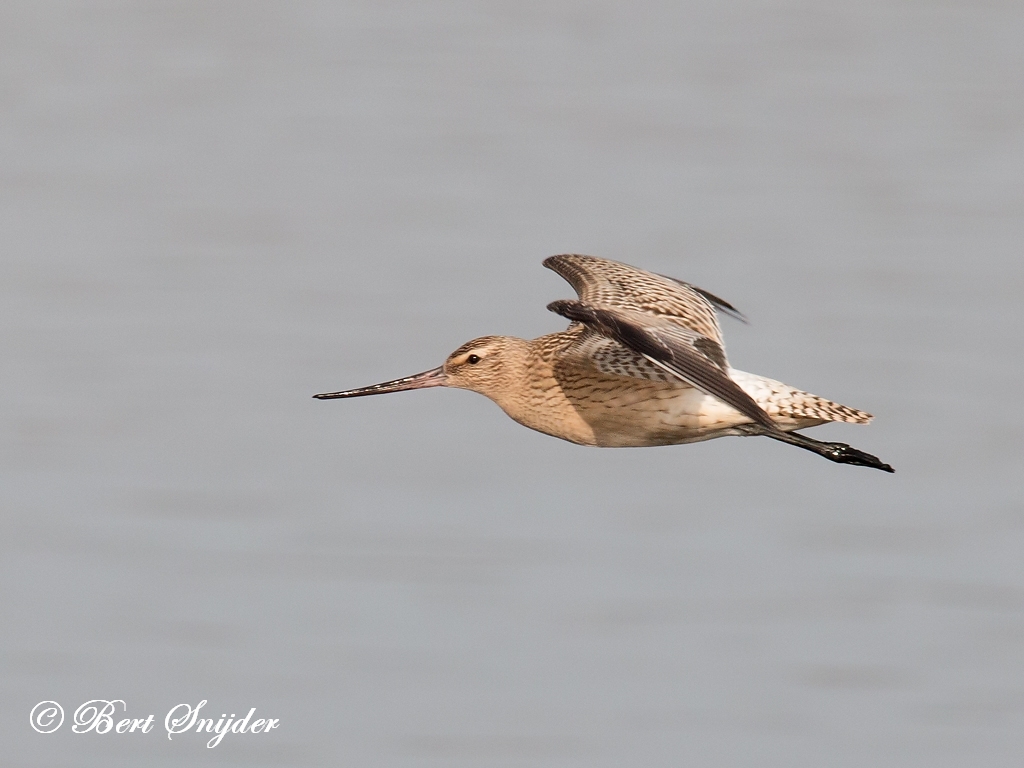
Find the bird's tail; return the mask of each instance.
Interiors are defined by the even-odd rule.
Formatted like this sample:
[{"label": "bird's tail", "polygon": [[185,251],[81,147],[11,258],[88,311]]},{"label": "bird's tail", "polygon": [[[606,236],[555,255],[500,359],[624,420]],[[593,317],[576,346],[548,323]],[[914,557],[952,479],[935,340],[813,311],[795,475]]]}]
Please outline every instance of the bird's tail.
[{"label": "bird's tail", "polygon": [[861,424],[867,424],[873,419],[872,415],[863,411],[840,404],[810,393],[802,391],[778,381],[732,369],[729,376],[742,388],[775,420],[787,421],[842,422]]},{"label": "bird's tail", "polygon": [[785,417],[799,419],[810,419],[861,424],[868,424],[874,416],[863,411],[834,402],[813,394],[793,389],[790,396],[779,403],[779,414]]}]

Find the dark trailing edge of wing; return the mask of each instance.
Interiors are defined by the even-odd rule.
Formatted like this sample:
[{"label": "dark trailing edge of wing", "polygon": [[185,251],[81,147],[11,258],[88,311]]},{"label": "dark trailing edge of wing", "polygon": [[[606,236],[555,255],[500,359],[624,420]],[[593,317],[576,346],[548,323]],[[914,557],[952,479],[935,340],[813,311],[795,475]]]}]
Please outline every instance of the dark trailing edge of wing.
[{"label": "dark trailing edge of wing", "polygon": [[693,346],[702,354],[721,369],[727,376],[727,362],[724,351],[721,345],[714,341],[705,337],[701,337],[693,342]]},{"label": "dark trailing edge of wing", "polygon": [[724,359],[721,348],[711,340],[700,337],[695,344],[705,346],[714,345],[719,351],[709,356],[698,346],[657,335],[657,329],[646,328],[611,310],[595,308],[579,301],[559,300],[548,305],[548,309],[570,320],[582,323],[594,331],[623,345],[676,375],[682,380],[725,403],[767,430],[777,432],[778,428],[772,420],[742,388],[729,378],[717,362]]},{"label": "dark trailing edge of wing", "polygon": [[748,318],[740,311],[728,302],[713,294],[705,290],[684,281],[665,275],[658,275],[676,283],[687,287],[695,291],[707,300],[719,310],[725,314],[745,324],[749,324]]}]

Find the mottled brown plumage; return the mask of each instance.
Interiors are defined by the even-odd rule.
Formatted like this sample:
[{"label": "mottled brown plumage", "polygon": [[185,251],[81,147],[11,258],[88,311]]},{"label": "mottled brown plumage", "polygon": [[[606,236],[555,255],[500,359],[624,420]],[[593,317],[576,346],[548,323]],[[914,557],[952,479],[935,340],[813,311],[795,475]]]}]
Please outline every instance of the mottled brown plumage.
[{"label": "mottled brown plumage", "polygon": [[548,258],[543,264],[564,277],[575,288],[579,299],[551,302],[549,309],[573,321],[567,330],[528,341],[514,337],[484,336],[462,345],[437,369],[379,385],[314,396],[325,400],[436,386],[470,389],[493,399],[513,420],[538,431],[583,445],[614,447],[652,446],[695,442],[728,435],[762,435],[810,450],[839,463],[859,464],[893,472],[890,466],[843,443],[823,443],[794,432],[829,421],[867,423],[872,416],[767,378],[730,368],[715,309],[739,315],[729,303],[687,283],[608,260],[582,255],[561,255]]}]

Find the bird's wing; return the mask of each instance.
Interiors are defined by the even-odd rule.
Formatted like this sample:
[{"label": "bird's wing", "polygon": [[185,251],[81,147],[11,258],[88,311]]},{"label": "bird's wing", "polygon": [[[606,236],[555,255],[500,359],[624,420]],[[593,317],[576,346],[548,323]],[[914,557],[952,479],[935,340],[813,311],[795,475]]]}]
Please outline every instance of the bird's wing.
[{"label": "bird's wing", "polygon": [[[663,377],[651,375],[650,366],[690,385],[730,406],[754,422],[773,432],[779,430],[772,420],[743,389],[728,376],[728,366],[720,343],[688,327],[635,310],[596,307],[582,301],[563,300],[550,303],[548,309],[572,321],[583,324],[588,330],[579,340],[580,350],[600,369],[607,373],[646,379],[659,379]],[[593,338],[593,333],[615,344],[611,347]]]},{"label": "bird's wing", "polygon": [[691,330],[724,347],[715,308],[740,319],[744,318],[732,305],[705,291],[682,281],[642,270],[617,262],[585,255],[565,254],[550,257],[543,262],[544,266],[556,272],[570,283],[583,303],[598,309],[623,310],[645,314]]}]

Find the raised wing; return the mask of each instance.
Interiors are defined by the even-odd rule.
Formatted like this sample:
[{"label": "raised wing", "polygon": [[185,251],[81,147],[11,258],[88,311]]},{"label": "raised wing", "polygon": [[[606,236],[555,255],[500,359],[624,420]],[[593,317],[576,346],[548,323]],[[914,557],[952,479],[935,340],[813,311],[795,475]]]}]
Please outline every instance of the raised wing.
[{"label": "raised wing", "polygon": [[[624,370],[619,374],[646,378],[655,378],[628,359],[630,352],[659,369],[720,400],[771,432],[779,430],[772,420],[745,391],[728,376],[724,351],[719,343],[689,328],[633,310],[595,307],[581,301],[562,300],[550,303],[548,309],[585,326],[592,332],[621,346],[626,362],[615,362],[616,350],[601,349],[590,340],[592,358],[599,366],[622,365]],[[596,359],[594,352],[608,359]]]},{"label": "raised wing", "polygon": [[724,347],[715,309],[717,307],[731,315],[744,319],[733,306],[714,295],[679,280],[638,269],[622,263],[579,254],[565,254],[550,257],[543,262],[544,266],[556,272],[570,283],[583,303],[595,308],[630,311],[654,316],[689,329]]}]

